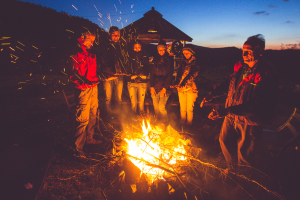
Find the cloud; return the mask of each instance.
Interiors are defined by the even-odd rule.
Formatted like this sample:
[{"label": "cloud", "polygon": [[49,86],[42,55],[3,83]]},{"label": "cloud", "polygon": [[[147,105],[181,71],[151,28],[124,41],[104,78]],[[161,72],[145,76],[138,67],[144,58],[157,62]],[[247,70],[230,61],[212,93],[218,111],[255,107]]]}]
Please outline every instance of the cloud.
[{"label": "cloud", "polygon": [[290,23],[294,23],[291,21],[287,21],[285,22],[289,24]]},{"label": "cloud", "polygon": [[277,8],[277,6],[272,5],[268,5],[269,8]]},{"label": "cloud", "polygon": [[265,11],[257,11],[259,12],[255,12],[252,14],[257,15],[269,15],[269,13]]}]

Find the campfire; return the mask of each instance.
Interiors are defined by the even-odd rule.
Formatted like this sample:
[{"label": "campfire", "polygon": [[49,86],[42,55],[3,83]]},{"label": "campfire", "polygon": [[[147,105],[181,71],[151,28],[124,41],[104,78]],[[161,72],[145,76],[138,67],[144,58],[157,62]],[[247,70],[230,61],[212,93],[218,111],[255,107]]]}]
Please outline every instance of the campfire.
[{"label": "campfire", "polygon": [[184,148],[191,144],[190,139],[186,139],[176,131],[169,125],[165,130],[159,126],[151,127],[150,123],[143,121],[142,131],[130,132],[126,130],[124,139],[128,145],[126,149],[126,153],[129,160],[136,166],[141,170],[141,175],[144,174],[147,176],[148,180],[152,182],[157,179],[164,179],[169,176],[173,176],[176,170],[175,169],[176,167],[184,162],[188,162],[186,155],[187,155],[187,150]]},{"label": "campfire", "polygon": [[[118,189],[116,189],[124,199],[143,199],[147,197],[149,199],[159,198],[164,200],[173,199],[191,199],[196,200],[204,196],[209,197],[211,194],[207,191],[211,191],[218,179],[226,181],[229,185],[223,185],[226,182],[222,182],[222,187],[225,186],[231,189],[231,184],[238,186],[246,196],[253,196],[239,184],[245,185],[252,184],[256,187],[261,188],[260,192],[266,192],[269,196],[270,194],[279,199],[285,199],[276,192],[270,190],[256,181],[248,178],[246,176],[237,174],[233,172],[228,172],[224,169],[218,167],[212,163],[207,162],[205,155],[201,153],[203,149],[197,148],[190,134],[179,132],[174,129],[169,125],[166,128],[164,124],[153,126],[148,122],[143,121],[139,128],[132,124],[125,124],[122,132],[114,130],[112,154],[106,155],[103,159],[108,162],[106,170],[110,174],[110,170],[116,172],[113,180],[110,184]],[[233,177],[239,181],[235,181]]]}]

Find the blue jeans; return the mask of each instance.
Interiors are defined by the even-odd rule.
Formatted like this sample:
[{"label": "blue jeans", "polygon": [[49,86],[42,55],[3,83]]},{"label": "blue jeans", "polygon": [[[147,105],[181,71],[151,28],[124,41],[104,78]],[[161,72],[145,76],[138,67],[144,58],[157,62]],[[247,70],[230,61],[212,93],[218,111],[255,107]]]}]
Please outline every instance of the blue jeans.
[{"label": "blue jeans", "polygon": [[167,119],[167,111],[165,107],[167,102],[170,95],[168,94],[167,94],[164,96],[161,95],[159,91],[158,93],[155,94],[157,95],[151,95],[153,101],[154,111],[156,116],[159,116],[163,118],[163,119]]},{"label": "blue jeans", "polygon": [[194,103],[196,100],[198,95],[197,92],[187,91],[185,92],[178,92],[179,101],[180,105],[181,123],[183,125],[185,124],[190,125],[192,124],[193,116]]},{"label": "blue jeans", "polygon": [[131,107],[132,111],[136,113],[137,111],[137,105],[139,105],[139,110],[142,115],[144,112],[144,104],[145,96],[147,89],[147,83],[134,83],[128,82],[127,84],[128,88],[129,96],[130,94],[131,103]]},{"label": "blue jeans", "polygon": [[76,110],[76,131],[75,135],[76,139],[75,143],[77,150],[82,150],[86,140],[90,140],[93,139],[94,131],[94,130],[96,126],[98,103],[98,86],[94,87],[80,90],[78,89],[75,90]]},{"label": "blue jeans", "polygon": [[110,113],[111,109],[111,101],[113,92],[114,90],[115,100],[117,104],[120,104],[122,102],[122,98],[123,82],[123,77],[118,77],[118,78],[110,80],[107,80],[103,83],[106,94],[106,107]]}]

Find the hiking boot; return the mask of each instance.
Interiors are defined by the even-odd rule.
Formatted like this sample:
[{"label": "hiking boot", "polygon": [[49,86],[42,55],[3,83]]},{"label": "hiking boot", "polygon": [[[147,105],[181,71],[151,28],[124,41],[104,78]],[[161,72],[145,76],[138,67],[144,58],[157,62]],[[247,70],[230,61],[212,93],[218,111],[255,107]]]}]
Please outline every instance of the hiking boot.
[{"label": "hiking boot", "polygon": [[74,154],[76,157],[85,158],[86,158],[86,156],[84,152],[80,150],[76,150]]},{"label": "hiking boot", "polygon": [[103,142],[101,140],[91,139],[89,140],[87,140],[86,144],[100,144]]}]

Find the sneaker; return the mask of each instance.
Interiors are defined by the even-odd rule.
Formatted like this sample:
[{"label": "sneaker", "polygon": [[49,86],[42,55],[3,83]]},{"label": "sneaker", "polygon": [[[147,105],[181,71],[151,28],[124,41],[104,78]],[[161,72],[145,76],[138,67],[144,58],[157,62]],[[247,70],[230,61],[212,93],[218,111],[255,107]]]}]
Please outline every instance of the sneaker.
[{"label": "sneaker", "polygon": [[92,139],[90,140],[89,140],[85,143],[88,144],[100,144],[103,142],[100,140]]},{"label": "sneaker", "polygon": [[74,155],[77,157],[86,158],[86,156],[84,152],[80,150],[76,150]]}]

